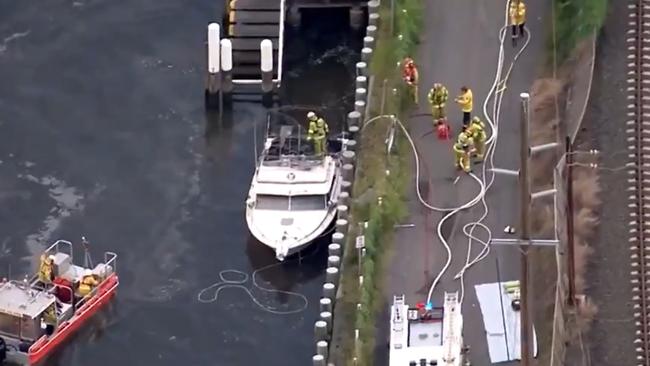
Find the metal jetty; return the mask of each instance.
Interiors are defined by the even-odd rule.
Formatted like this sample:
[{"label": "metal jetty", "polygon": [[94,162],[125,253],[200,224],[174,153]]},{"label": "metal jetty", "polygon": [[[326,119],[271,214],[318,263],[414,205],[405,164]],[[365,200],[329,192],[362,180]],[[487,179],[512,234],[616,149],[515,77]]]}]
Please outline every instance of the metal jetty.
[{"label": "metal jetty", "polygon": [[272,52],[274,64],[272,75],[272,81],[277,88],[281,85],[282,73],[284,38],[284,28],[285,0],[274,1],[264,0],[232,0],[227,4],[226,37],[232,41],[232,81],[235,86],[246,85],[258,85],[262,83],[261,72],[261,57],[260,46],[262,41],[268,38],[272,43]]},{"label": "metal jetty", "polygon": [[[259,101],[260,95],[264,104],[278,100],[278,92],[282,83],[285,42],[285,21],[288,13],[289,23],[294,27],[301,27],[301,10],[306,9],[331,8],[350,8],[350,24],[353,29],[359,29],[363,21],[363,7],[370,7],[369,2],[365,0],[229,0],[226,4],[226,12],[221,25],[212,22],[208,27],[207,56],[207,65],[206,102],[208,106],[214,106],[216,102],[221,106],[224,97],[247,101]],[[370,1],[378,7],[378,0]]]}]

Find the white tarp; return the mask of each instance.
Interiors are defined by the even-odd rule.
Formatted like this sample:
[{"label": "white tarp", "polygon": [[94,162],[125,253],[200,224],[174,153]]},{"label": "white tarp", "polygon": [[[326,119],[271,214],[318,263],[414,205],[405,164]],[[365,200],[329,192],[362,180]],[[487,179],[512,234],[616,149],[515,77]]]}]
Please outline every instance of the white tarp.
[{"label": "white tarp", "polygon": [[[492,283],[477,285],[475,287],[484,322],[490,358],[492,363],[496,363],[516,360],[520,360],[520,312],[514,310],[511,305],[512,298],[504,289],[503,282],[499,283]],[[535,330],[533,326],[533,356],[537,357],[537,343]]]}]

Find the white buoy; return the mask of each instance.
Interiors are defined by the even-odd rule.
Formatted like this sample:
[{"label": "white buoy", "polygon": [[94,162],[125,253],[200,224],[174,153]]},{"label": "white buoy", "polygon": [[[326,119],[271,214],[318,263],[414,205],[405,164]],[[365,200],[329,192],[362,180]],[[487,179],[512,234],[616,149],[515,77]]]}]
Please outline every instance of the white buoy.
[{"label": "white buoy", "polygon": [[232,80],[232,70],[233,66],[232,53],[232,43],[230,39],[222,39],[220,42],[220,48],[222,79],[222,90],[227,93],[231,92],[233,87]]},{"label": "white buoy", "polygon": [[218,23],[211,23],[208,27],[208,72],[212,74],[219,73],[220,69],[220,27]]},{"label": "white buoy", "polygon": [[263,39],[260,44],[261,60],[260,66],[262,78],[262,88],[263,92],[267,93],[271,92],[273,87],[272,83],[273,75],[273,46],[272,41],[268,39]]}]

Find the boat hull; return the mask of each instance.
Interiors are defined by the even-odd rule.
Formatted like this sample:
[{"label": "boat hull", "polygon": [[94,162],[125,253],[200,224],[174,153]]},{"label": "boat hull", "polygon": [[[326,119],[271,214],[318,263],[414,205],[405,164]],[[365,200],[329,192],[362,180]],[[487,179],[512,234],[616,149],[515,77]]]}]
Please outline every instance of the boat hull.
[{"label": "boat hull", "polygon": [[113,273],[97,287],[97,293],[84,304],[80,308],[76,309],[71,318],[61,323],[55,333],[49,337],[44,336],[38,339],[29,349],[28,353],[17,352],[8,354],[8,361],[31,366],[41,364],[59,348],[63,343],[67,341],[94,315],[107,305],[116,293],[119,282],[117,274]]},{"label": "boat hull", "polygon": [[[288,246],[287,255],[275,257],[282,262],[285,258],[297,253],[306,248],[325,233],[333,224],[336,217],[336,210],[333,206],[327,213],[325,218],[318,227],[311,234],[300,239],[292,242]],[[253,213],[251,209],[247,208],[246,218],[249,230],[253,237],[262,244],[276,251],[280,244],[278,241],[270,241],[254,224],[252,220]]]}]

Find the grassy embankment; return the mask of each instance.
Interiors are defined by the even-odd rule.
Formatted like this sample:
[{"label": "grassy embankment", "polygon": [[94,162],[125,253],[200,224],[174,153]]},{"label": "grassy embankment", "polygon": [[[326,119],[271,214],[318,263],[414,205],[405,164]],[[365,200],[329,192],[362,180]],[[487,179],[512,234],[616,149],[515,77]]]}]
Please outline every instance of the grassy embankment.
[{"label": "grassy embankment", "polygon": [[552,35],[549,38],[550,56],[554,55],[554,48],[557,55],[557,62],[560,64],[572,55],[580,41],[590,37],[602,27],[606,14],[608,0],[553,0],[555,9],[554,19],[555,25],[555,42]]},{"label": "grassy embankment", "polygon": [[[545,76],[535,81],[531,89],[532,100],[531,105],[533,114],[531,137],[533,144],[540,144],[555,140],[555,131],[560,118],[569,119],[564,110],[567,97],[567,90],[572,86],[579,70],[583,73],[591,60],[591,37],[600,30],[605,19],[608,0],[553,0],[554,12],[553,23],[548,25],[551,32],[548,38],[548,66]],[[574,171],[574,206],[576,281],[576,290],[578,294],[584,293],[587,262],[591,251],[588,242],[593,234],[598,221],[597,213],[601,203],[599,197],[600,189],[597,170],[578,167]],[[549,319],[553,319],[556,277],[548,274],[556,273],[556,256],[552,250],[536,249],[532,255],[532,271],[536,298],[548,300],[536,302],[535,324],[539,339],[539,364],[547,364],[549,360],[553,328]],[[534,157],[532,163],[535,167],[532,179],[534,190],[545,189],[551,187],[552,168],[555,164],[555,157],[551,154]],[[550,237],[553,233],[554,214],[552,202],[535,202],[533,212],[537,212],[534,222],[534,230],[539,237]],[[578,309],[577,316],[571,322],[576,322],[577,327],[569,324],[567,338],[572,339],[574,330],[583,331],[597,310],[592,303],[586,302]],[[567,121],[572,129],[577,121]],[[551,33],[555,26],[555,34]]]},{"label": "grassy embankment", "polygon": [[[387,157],[385,142],[390,125],[390,119],[381,118],[373,122],[362,130],[351,214],[351,228],[357,228],[359,222],[369,222],[365,231],[365,255],[362,260],[363,285],[359,285],[358,272],[358,259],[355,243],[356,231],[350,230],[346,247],[344,271],[342,279],[343,297],[336,306],[345,306],[346,342],[342,350],[342,357],[348,364],[353,365],[353,358],[357,356],[357,365],[372,365],[376,331],[375,321],[382,295],[381,270],[390,247],[394,225],[405,215],[405,190],[410,172],[407,161],[410,153],[402,141],[401,132],[397,131],[395,152]],[[421,11],[423,6],[423,0],[395,0],[394,36],[391,32],[391,21],[390,2],[382,1],[381,16],[376,45],[370,68],[374,77],[369,119],[382,113],[403,116],[410,105],[397,63],[415,51],[419,38],[419,33],[422,23]],[[360,330],[359,342],[354,342],[354,328]]]}]

